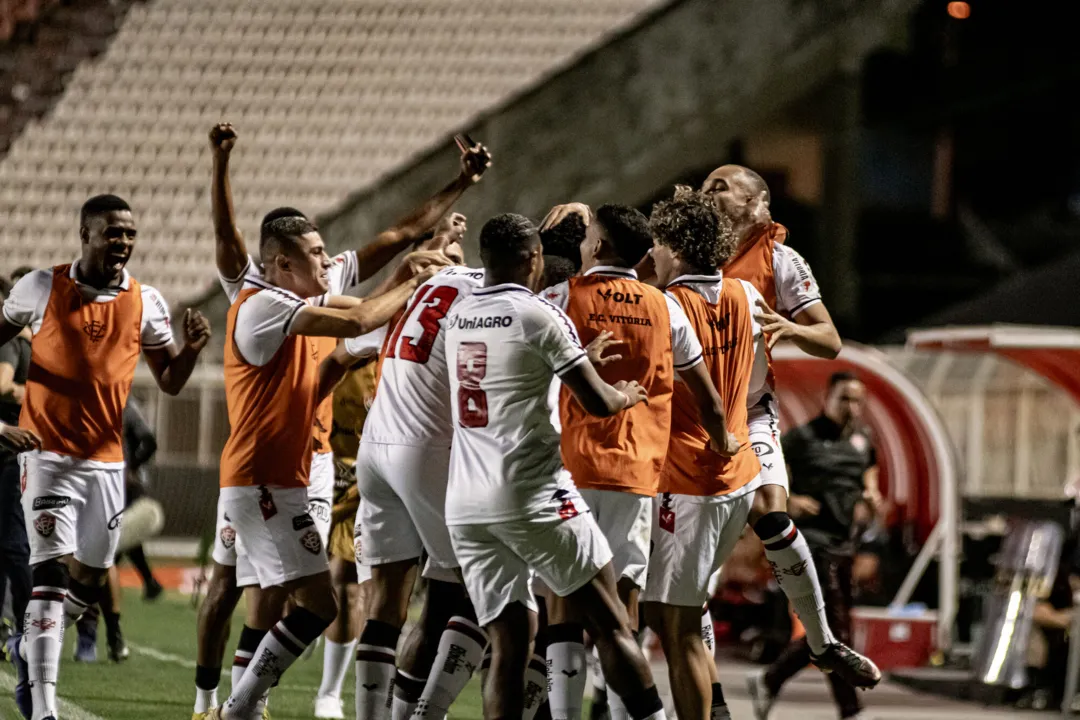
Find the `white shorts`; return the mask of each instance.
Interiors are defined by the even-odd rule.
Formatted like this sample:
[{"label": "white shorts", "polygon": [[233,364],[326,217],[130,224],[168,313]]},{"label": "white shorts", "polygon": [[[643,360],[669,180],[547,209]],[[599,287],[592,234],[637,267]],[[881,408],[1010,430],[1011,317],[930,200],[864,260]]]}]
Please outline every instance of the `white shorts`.
[{"label": "white shorts", "polygon": [[707,601],[710,577],[717,571],[730,554],[744,531],[760,479],[756,479],[748,486],[753,488],[735,498],[690,496],[666,493],[656,498],[648,583],[642,597],[643,601],[677,606],[700,607]]},{"label": "white shorts", "polygon": [[363,565],[376,566],[420,557],[426,551],[432,564],[445,568],[455,568],[459,566],[453,552],[445,520],[445,502],[450,454],[450,449],[366,442],[361,442],[355,466],[358,487],[361,499],[356,521],[361,533]]},{"label": "white shorts", "polygon": [[767,395],[756,405],[749,409],[748,419],[749,431],[749,439],[761,465],[761,485],[780,485],[787,491],[789,487],[789,482],[780,439],[779,413],[776,401]]},{"label": "white shorts", "polygon": [[450,528],[454,551],[460,561],[466,587],[481,626],[487,625],[499,617],[510,604],[519,602],[535,612],[538,608],[531,589],[533,571],[557,596],[566,597],[591,581],[612,558],[611,550],[591,514],[584,512],[565,520],[555,511],[522,520],[491,524],[456,525]]},{"label": "white shorts", "polygon": [[652,524],[653,498],[636,494],[609,490],[581,489],[580,493],[585,500],[597,524],[613,552],[613,565],[617,577],[630,579],[638,588],[644,588],[647,574]]},{"label": "white shorts", "polygon": [[216,529],[212,557],[214,561],[220,565],[235,568],[237,588],[258,585],[258,578],[253,567],[244,552],[236,530],[236,526],[226,511],[223,496],[220,491],[216,509]]},{"label": "white shorts", "polygon": [[[287,488],[261,486],[221,488],[220,502],[235,531],[239,557],[246,557],[261,587],[277,586],[294,580],[328,571],[329,567],[325,546],[308,511],[307,487]],[[240,584],[240,571],[238,567],[238,584]]]},{"label": "white shorts", "polygon": [[309,497],[308,512],[315,521],[317,530],[324,546],[328,546],[333,502],[335,471],[334,456],[332,452],[313,454],[309,476],[308,499]]},{"label": "white shorts", "polygon": [[98,463],[44,451],[30,451],[19,455],[22,489],[22,503],[30,549],[30,565],[72,554],[76,560],[89,567],[106,568],[112,567],[120,539],[125,490],[124,463]]}]

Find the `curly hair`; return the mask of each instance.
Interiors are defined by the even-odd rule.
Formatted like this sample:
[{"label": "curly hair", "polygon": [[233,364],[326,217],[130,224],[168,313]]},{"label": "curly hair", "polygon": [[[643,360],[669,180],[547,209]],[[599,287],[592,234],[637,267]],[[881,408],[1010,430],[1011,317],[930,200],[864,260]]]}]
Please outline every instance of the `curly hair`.
[{"label": "curly hair", "polygon": [[570,214],[558,224],[540,233],[541,241],[545,255],[562,257],[574,264],[575,270],[580,269],[581,262],[580,245],[585,237],[585,224],[581,217],[576,214]]},{"label": "curly hair", "polygon": [[654,205],[650,219],[650,225],[656,242],[669,248],[684,261],[700,270],[711,272],[724,265],[733,254],[737,244],[730,219],[720,211],[711,197],[703,193],[679,185],[672,199],[659,202]]}]

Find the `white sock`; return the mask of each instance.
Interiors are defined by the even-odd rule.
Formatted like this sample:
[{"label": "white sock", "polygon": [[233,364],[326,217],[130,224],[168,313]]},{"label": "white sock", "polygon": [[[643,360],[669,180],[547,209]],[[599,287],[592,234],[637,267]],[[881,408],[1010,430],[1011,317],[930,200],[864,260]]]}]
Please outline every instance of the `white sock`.
[{"label": "white sock", "polygon": [[70,587],[66,593],[63,605],[63,609],[66,626],[70,626],[76,623],[79,619],[86,611],[91,603],[84,599],[76,596]]},{"label": "white sock", "polygon": [[234,658],[230,670],[231,684],[230,691],[234,690],[238,687],[239,683],[251,660],[253,652],[244,651],[237,648],[234,654]]},{"label": "white sock", "polygon": [[835,642],[825,615],[824,602],[813,559],[806,541],[789,518],[783,531],[771,538],[761,538],[765,548],[766,557],[772,567],[776,580],[788,598],[805,628],[807,640],[813,653],[819,655],[824,652],[826,646]]},{"label": "white sock", "polygon": [[583,642],[580,627],[567,624],[551,625],[548,630],[549,643],[547,650],[548,700],[553,720],[580,720],[584,693],[587,680],[586,653]]},{"label": "white sock", "polygon": [[547,697],[546,662],[544,657],[534,654],[526,670],[525,679],[525,700],[523,720],[532,720]]},{"label": "white sock", "polygon": [[701,629],[702,639],[710,657],[714,657],[716,645],[715,638],[713,620],[710,612],[707,607],[703,611],[701,618]]},{"label": "white sock", "polygon": [[395,675],[391,712],[392,720],[409,720],[413,715],[417,707],[421,695],[427,683],[427,679],[414,676],[398,668]]},{"label": "white sock", "polygon": [[598,652],[595,645],[587,656],[588,666],[588,670],[592,680],[593,687],[595,691],[606,691],[607,687],[601,664],[600,664]]},{"label": "white sock", "polygon": [[38,720],[57,715],[56,690],[59,662],[63,644],[65,612],[64,605],[66,591],[62,588],[39,586],[34,588],[26,609],[25,635],[22,642],[28,667],[29,680],[33,705],[33,720]]},{"label": "white sock", "polygon": [[206,690],[196,687],[196,698],[193,711],[195,713],[203,713],[207,712],[212,708],[218,706],[217,697],[217,688],[210,690]]},{"label": "white sock", "polygon": [[610,720],[630,720],[630,716],[621,698],[613,690],[609,689],[607,697]]},{"label": "white sock", "polygon": [[341,698],[343,683],[353,656],[357,642],[355,640],[343,644],[326,639],[324,647],[322,679],[318,693],[318,697],[328,697]]},{"label": "white sock", "polygon": [[395,674],[396,648],[378,646],[358,643],[355,667],[356,683],[356,720],[389,720],[392,706],[392,692]]},{"label": "white sock", "polygon": [[307,639],[297,636],[297,629],[304,624],[295,620],[300,614],[315,617],[302,608],[297,608],[267,632],[252,657],[247,670],[241,677],[225,704],[230,715],[240,717],[250,716],[258,705],[263,704],[270,689],[303,652],[306,646],[315,640],[328,623],[314,620],[323,624]]},{"label": "white sock", "polygon": [[477,624],[461,616],[452,616],[440,638],[437,654],[414,714],[416,718],[431,718],[438,719],[444,716],[468,683],[473,673],[482,663],[487,642],[487,636]]}]

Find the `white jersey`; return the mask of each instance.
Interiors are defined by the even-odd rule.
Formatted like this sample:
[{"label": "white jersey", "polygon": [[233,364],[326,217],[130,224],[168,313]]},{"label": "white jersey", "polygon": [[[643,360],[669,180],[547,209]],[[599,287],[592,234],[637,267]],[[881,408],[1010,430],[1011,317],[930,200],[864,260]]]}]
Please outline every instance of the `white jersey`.
[{"label": "white jersey", "polygon": [[[2,312],[7,322],[20,327],[29,327],[32,334],[36,334],[41,327],[52,290],[53,272],[51,268],[31,271],[22,277],[13,287],[8,298],[3,303]],[[142,310],[140,339],[143,351],[167,347],[173,340],[169,309],[164,299],[156,289],[147,285],[141,285]],[[111,302],[130,287],[130,275],[123,269],[119,286],[94,288],[78,281],[76,271],[78,260],[70,265],[69,277],[74,280],[83,298],[88,302]]]},{"label": "white jersey", "polygon": [[571,321],[562,311],[518,284],[504,284],[478,289],[451,312],[446,332],[446,355],[450,364],[449,376],[454,430],[446,508],[447,525],[502,522],[526,519],[549,505],[556,496],[574,488],[567,472],[562,468],[559,435],[552,424],[548,398],[553,378],[588,360]]},{"label": "white jersey", "polygon": [[[365,423],[362,441],[367,442],[424,446],[450,447],[453,434],[444,329],[451,311],[483,284],[484,270],[464,267],[454,267],[443,270],[418,288],[407,303],[405,312],[394,326],[384,349],[378,389]],[[346,342],[346,351],[358,357],[363,354],[364,336]]]},{"label": "white jersey", "polygon": [[773,273],[777,304],[776,310],[793,318],[810,307],[822,302],[820,289],[807,263],[797,251],[782,243],[774,243],[773,264]]},{"label": "white jersey", "polygon": [[[350,288],[358,284],[358,259],[355,251],[347,251],[334,256],[331,260],[331,266],[329,272],[329,286],[328,295],[340,295]],[[244,287],[246,281],[254,278],[261,280],[263,275],[259,264],[249,254],[246,266],[243,271],[237,278],[229,279],[218,273],[219,280],[230,302],[234,302]]]}]

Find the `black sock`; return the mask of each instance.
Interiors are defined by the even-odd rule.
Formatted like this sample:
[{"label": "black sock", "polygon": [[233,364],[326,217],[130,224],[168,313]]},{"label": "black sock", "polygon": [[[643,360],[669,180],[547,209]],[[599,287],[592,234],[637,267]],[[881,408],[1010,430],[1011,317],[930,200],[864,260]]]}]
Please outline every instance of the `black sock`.
[{"label": "black sock", "polygon": [[712,707],[726,706],[721,683],[717,682],[712,684]]},{"label": "black sock", "polygon": [[156,582],[142,546],[142,544],[128,551],[128,557],[142,579],[144,586],[148,586]]},{"label": "black sock", "polygon": [[359,644],[375,646],[396,649],[401,630],[387,623],[375,620],[368,620],[365,625],[361,633],[359,640]]},{"label": "black sock", "polygon": [[416,678],[402,673],[401,669],[397,669],[395,673],[395,677],[393,689],[394,696],[408,703],[418,703],[426,685],[427,678]]},{"label": "black sock", "polygon": [[120,614],[113,612],[104,612],[102,613],[107,633],[114,634],[120,630]]},{"label": "black sock", "polygon": [[629,715],[635,720],[643,720],[656,713],[662,711],[664,707],[658,691],[655,685],[633,696],[627,698],[623,698],[624,705]]},{"label": "black sock", "polygon": [[213,690],[218,687],[221,671],[220,667],[214,668],[198,665],[197,664],[195,678],[196,687],[202,690],[208,691]]}]

